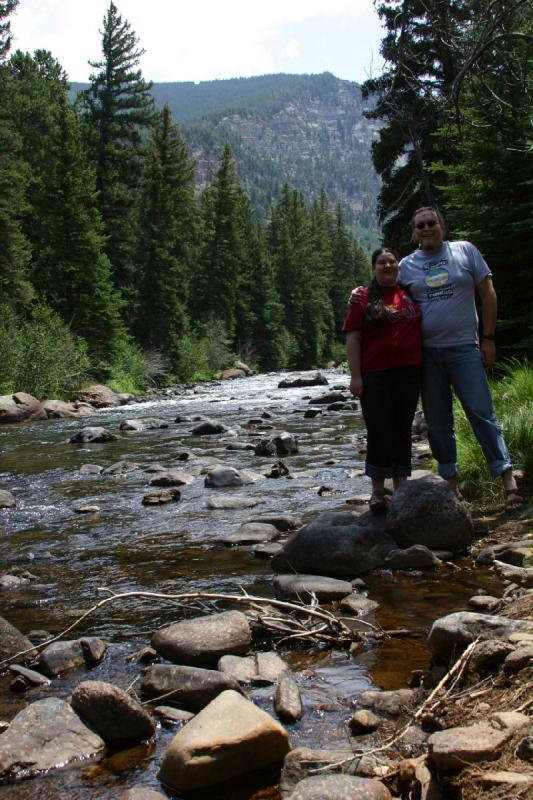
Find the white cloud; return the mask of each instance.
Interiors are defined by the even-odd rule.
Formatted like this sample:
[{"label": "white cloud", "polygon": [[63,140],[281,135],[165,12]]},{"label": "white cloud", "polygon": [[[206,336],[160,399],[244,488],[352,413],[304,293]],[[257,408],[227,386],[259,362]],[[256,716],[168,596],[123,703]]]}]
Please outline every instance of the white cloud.
[{"label": "white cloud", "polygon": [[293,39],[288,42],[284,49],[284,54],[287,58],[291,59],[295,59],[299,58],[301,53],[300,50],[300,46],[298,40]]},{"label": "white cloud", "polygon": [[[265,2],[250,0],[152,0],[148,4],[143,0],[115,0],[121,15],[129,21],[145,51],[141,64],[145,77],[156,80],[203,80],[275,72],[279,55],[296,59],[299,53],[292,35],[280,54],[273,41],[282,34],[284,26],[322,18],[330,20],[340,17],[356,20],[366,20],[375,15],[372,0],[269,0]],[[16,47],[32,51],[39,47],[49,49],[65,68],[72,80],[86,80],[90,71],[86,62],[100,59],[100,28],[109,0],[20,0],[20,4],[11,21]],[[335,51],[335,42],[331,41],[332,57]]]}]

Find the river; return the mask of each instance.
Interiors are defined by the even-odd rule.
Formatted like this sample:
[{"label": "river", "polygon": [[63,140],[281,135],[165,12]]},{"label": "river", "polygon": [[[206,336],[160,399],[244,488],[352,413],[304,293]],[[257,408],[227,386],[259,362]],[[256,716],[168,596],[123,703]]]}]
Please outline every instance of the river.
[{"label": "river", "polygon": [[[3,571],[15,567],[27,569],[38,577],[34,584],[0,594],[0,614],[26,633],[33,630],[60,632],[103,596],[98,589],[174,593],[193,590],[239,593],[242,587],[254,595],[273,596],[270,562],[255,557],[249,548],[227,548],[216,543],[219,535],[236,529],[245,519],[270,513],[295,515],[305,522],[322,511],[347,511],[346,499],[368,492],[367,478],[352,475],[363,466],[359,436],[365,431],[359,411],[326,411],[314,418],[303,418],[312,398],[348,382],[340,373],[326,372],[330,387],[278,389],[279,373],[190,387],[177,397],[99,411],[85,420],[53,420],[0,428],[0,488],[10,490],[18,500],[16,509],[0,511],[0,561]],[[350,743],[347,723],[359,692],[369,688],[403,688],[412,670],[426,668],[429,660],[424,636],[405,639],[391,639],[353,656],[341,650],[283,651],[303,695],[304,719],[288,728],[292,746],[345,748]],[[126,689],[139,674],[139,666],[127,658],[147,644],[154,629],[178,619],[176,609],[167,602],[133,599],[103,607],[70,636],[95,635],[110,643],[104,662],[92,671],[72,673],[53,681],[51,690],[34,689],[22,696],[7,690],[8,677],[0,677],[0,719],[9,720],[25,703],[50,695],[66,697],[83,678],[109,680]],[[187,463],[178,459],[183,451],[216,458],[227,465],[259,472],[276,460],[256,456],[252,450],[227,450],[231,436],[192,436],[195,415],[206,415],[237,431],[237,440],[255,442],[259,436],[282,430],[296,435],[300,453],[283,458],[293,477],[262,480],[240,489],[207,489],[202,475],[183,488],[180,502],[157,507],[142,506],[151,476],[144,468],[158,464],[187,472]],[[379,602],[379,611],[369,619],[387,628],[410,628],[427,631],[435,617],[463,608],[479,586],[490,589],[492,578],[476,570],[475,576],[467,559],[457,566],[435,574],[380,572],[365,578],[370,598]],[[48,776],[0,788],[0,800],[106,799],[118,797],[122,788],[137,785],[162,790],[156,778],[160,761],[175,731],[161,729],[155,746],[120,754],[100,764],[58,771]],[[252,510],[210,510],[205,505],[210,496],[222,492],[245,494],[263,501]],[[68,440],[81,427],[102,425],[120,437],[109,444],[73,445]],[[105,467],[122,460],[139,464],[140,468],[120,477],[80,473],[80,465],[91,463]],[[150,416],[165,420],[169,427],[137,433],[119,432],[119,423],[125,419]],[[272,688],[251,690],[252,700],[271,712]],[[97,514],[77,515],[74,508],[88,504],[100,506]],[[339,492],[318,492],[323,486]],[[372,736],[365,739],[369,746],[377,740]]]}]

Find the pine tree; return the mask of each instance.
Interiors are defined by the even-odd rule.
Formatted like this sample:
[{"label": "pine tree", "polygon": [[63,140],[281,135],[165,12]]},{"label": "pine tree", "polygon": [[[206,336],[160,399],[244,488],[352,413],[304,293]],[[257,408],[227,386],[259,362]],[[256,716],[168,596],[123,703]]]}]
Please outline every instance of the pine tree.
[{"label": "pine tree", "polygon": [[235,171],[231,147],[227,143],[223,150],[218,170],[211,185],[205,190],[202,200],[203,244],[198,273],[195,279],[192,302],[195,315],[205,321],[212,315],[224,323],[228,336],[235,343],[237,332],[237,308],[241,283],[250,263],[246,240],[246,219],[249,214],[249,206]]},{"label": "pine tree", "polygon": [[145,163],[142,196],[142,219],[139,256],[140,274],[139,312],[136,328],[139,340],[145,349],[161,351],[175,373],[179,366],[179,343],[188,326],[187,314],[188,282],[191,273],[195,241],[195,215],[193,167],[185,144],[172,120],[169,108],[165,106],[154,128]]},{"label": "pine tree", "polygon": [[2,304],[23,307],[30,301],[34,292],[28,279],[28,267],[31,256],[31,250],[22,228],[22,219],[26,209],[25,194],[29,176],[27,168],[21,156],[21,141],[11,113],[13,102],[13,89],[10,70],[4,61],[9,52],[11,41],[9,14],[18,6],[18,0],[7,0],[0,4],[0,240],[2,244],[0,251],[0,293]]},{"label": "pine tree", "polygon": [[337,204],[335,212],[332,234],[332,272],[329,292],[334,316],[334,328],[336,336],[339,341],[344,341],[344,336],[341,331],[345,316],[348,298],[354,286],[368,283],[369,265],[368,258],[355,240],[351,242],[341,206]]},{"label": "pine tree", "polygon": [[153,103],[150,94],[152,84],[144,81],[138,63],[144,51],[138,47],[138,41],[128,22],[122,19],[115,4],[111,2],[103,21],[102,40],[102,61],[89,63],[95,71],[90,77],[91,87],[80,96],[80,107],[84,110],[87,137],[96,165],[97,190],[106,239],[106,253],[112,265],[115,282],[126,300],[126,315],[130,321],[134,317],[135,289],[137,281],[135,270],[138,194],[142,166],[143,138],[153,121]]}]

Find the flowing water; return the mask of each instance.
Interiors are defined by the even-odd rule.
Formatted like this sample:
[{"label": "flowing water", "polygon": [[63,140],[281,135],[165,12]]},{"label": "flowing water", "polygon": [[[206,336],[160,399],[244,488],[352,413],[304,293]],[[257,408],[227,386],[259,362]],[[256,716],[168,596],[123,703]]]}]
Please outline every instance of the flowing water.
[{"label": "flowing water", "polygon": [[[365,430],[357,410],[331,411],[309,420],[302,415],[312,399],[347,380],[334,372],[326,373],[331,386],[300,389],[278,389],[279,373],[187,388],[178,397],[100,411],[85,420],[54,420],[0,428],[0,488],[13,491],[18,507],[0,511],[0,571],[15,567],[27,569],[38,577],[31,585],[0,594],[0,614],[26,633],[34,629],[58,633],[104,596],[99,590],[167,592],[210,591],[273,596],[270,563],[255,557],[250,548],[226,548],[216,542],[220,534],[236,530],[245,519],[268,514],[291,514],[306,521],[322,511],[345,511],[347,498],[368,492],[367,478],[352,476],[362,465],[358,436]],[[376,643],[355,656],[342,650],[283,651],[302,693],[305,710],[304,719],[289,728],[292,746],[346,748],[351,740],[346,725],[358,695],[367,688],[403,688],[412,670],[427,668],[429,658],[424,636]],[[100,608],[70,635],[97,635],[111,644],[102,664],[89,672],[71,673],[53,681],[50,689],[34,689],[22,696],[8,690],[8,677],[0,677],[0,719],[9,719],[28,702],[50,695],[66,697],[83,678],[109,680],[126,689],[139,674],[139,666],[127,658],[149,642],[151,631],[178,619],[177,609],[166,601],[132,598]],[[237,440],[251,442],[274,431],[286,430],[298,437],[299,454],[284,458],[292,478],[265,479],[238,489],[206,489],[203,474],[182,489],[181,502],[150,508],[141,504],[152,474],[145,469],[156,464],[188,472],[188,463],[178,458],[186,450],[202,458],[213,457],[230,466],[259,472],[276,460],[256,456],[252,450],[227,450],[232,435],[194,437],[191,433],[196,415],[210,416],[236,432]],[[379,601],[380,609],[369,620],[387,628],[407,628],[426,631],[436,617],[463,607],[480,585],[490,589],[490,578],[463,562],[455,569],[431,573],[388,573],[365,576],[369,598]],[[124,787],[141,786],[162,790],[156,777],[160,761],[175,731],[161,729],[154,745],[116,754],[101,764],[58,771],[43,777],[0,788],[0,799],[37,800],[116,798]],[[220,492],[249,496],[262,501],[255,508],[242,510],[209,510],[206,501]],[[109,444],[73,445],[68,439],[82,427],[101,425],[120,436]],[[149,416],[166,420],[168,428],[137,433],[118,432],[121,420]],[[79,466],[90,463],[106,467],[124,459],[140,467],[122,476],[84,474]],[[272,688],[252,690],[251,697],[260,706],[271,711]],[[74,508],[89,504],[101,507],[97,514],[78,515]],[[317,491],[326,485],[339,493]]]}]

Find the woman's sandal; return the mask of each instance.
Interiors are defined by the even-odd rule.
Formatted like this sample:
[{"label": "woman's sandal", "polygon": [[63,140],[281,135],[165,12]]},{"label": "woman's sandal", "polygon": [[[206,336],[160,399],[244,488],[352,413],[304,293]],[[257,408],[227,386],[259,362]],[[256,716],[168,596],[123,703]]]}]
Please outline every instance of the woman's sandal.
[{"label": "woman's sandal", "polygon": [[505,509],[508,511],[512,511],[518,509],[524,505],[525,501],[518,488],[514,488],[505,491]]}]

